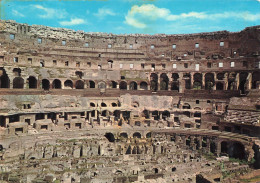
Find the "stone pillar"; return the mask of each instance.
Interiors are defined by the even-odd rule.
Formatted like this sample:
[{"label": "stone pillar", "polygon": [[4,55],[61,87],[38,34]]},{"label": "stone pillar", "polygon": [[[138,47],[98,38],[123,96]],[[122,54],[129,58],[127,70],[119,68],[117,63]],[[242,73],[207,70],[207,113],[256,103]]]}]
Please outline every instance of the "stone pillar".
[{"label": "stone pillar", "polygon": [[10,120],[8,115],[7,117],[6,115],[5,120],[5,127],[7,128],[8,125]]},{"label": "stone pillar", "polygon": [[227,90],[228,88],[228,73],[225,73],[224,78],[224,90]]},{"label": "stone pillar", "polygon": [[95,115],[94,117],[96,120],[97,116],[97,112],[99,111],[95,110]]},{"label": "stone pillar", "polygon": [[190,89],[193,89],[194,77],[194,73],[192,72],[191,71],[190,76],[191,84]]},{"label": "stone pillar", "polygon": [[236,79],[235,80],[236,84],[235,89],[238,90],[239,88],[240,79],[239,76],[240,76],[238,72],[236,75]]},{"label": "stone pillar", "polygon": [[202,89],[205,89],[205,73],[202,73]]},{"label": "stone pillar", "polygon": [[148,83],[147,88],[147,90],[150,90],[150,85]]},{"label": "stone pillar", "polygon": [[247,82],[247,86],[246,86],[249,91],[252,87],[252,73],[250,73],[252,72],[248,73]]},{"label": "stone pillar", "polygon": [[44,119],[47,119],[48,118],[48,114],[46,112],[44,115]]},{"label": "stone pillar", "polygon": [[183,74],[182,72],[179,76],[179,80],[178,78],[179,84],[179,93],[184,93],[185,85],[185,81],[183,79]]},{"label": "stone pillar", "polygon": [[137,85],[137,90],[140,90],[140,84]]},{"label": "stone pillar", "polygon": [[216,86],[217,76],[216,72],[213,72],[214,76],[214,81],[213,90],[216,90]]}]

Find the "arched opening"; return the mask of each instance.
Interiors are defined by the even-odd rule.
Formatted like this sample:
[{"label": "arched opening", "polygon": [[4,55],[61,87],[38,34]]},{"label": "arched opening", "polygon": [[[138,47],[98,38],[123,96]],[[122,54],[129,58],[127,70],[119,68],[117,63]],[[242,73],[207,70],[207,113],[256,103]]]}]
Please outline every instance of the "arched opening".
[{"label": "arched opening", "polygon": [[258,89],[259,87],[260,81],[259,83],[260,79],[260,72],[253,72],[252,77],[252,84],[251,88],[254,89]]},{"label": "arched opening", "polygon": [[61,81],[59,79],[55,79],[52,84],[52,88],[55,89],[61,89]]},{"label": "arched opening", "polygon": [[201,112],[195,112],[194,115],[194,117],[200,118],[201,116]]},{"label": "arched opening", "polygon": [[228,81],[228,90],[236,90],[236,85],[235,81],[236,77],[236,73],[235,72],[231,72],[230,74],[229,72]]},{"label": "arched opening", "polygon": [[89,88],[95,88],[95,82],[91,80],[89,82]]},{"label": "arched opening", "polygon": [[73,87],[73,82],[70,80],[66,80],[64,83],[64,88],[67,89],[72,89]]},{"label": "arched opening", "polygon": [[132,150],[132,154],[137,154],[137,149],[135,145]]},{"label": "arched opening", "polygon": [[148,88],[148,87],[147,83],[143,81],[143,82],[140,83],[140,90],[147,90]]},{"label": "arched opening", "polygon": [[90,107],[95,107],[95,103],[91,102],[90,105]]},{"label": "arched opening", "polygon": [[240,144],[242,143],[236,142],[233,144],[233,155],[232,153],[231,157],[239,159],[245,159],[245,150],[244,145]]},{"label": "arched opening", "polygon": [[121,81],[119,86],[120,90],[126,90],[127,88],[127,83],[125,81]]},{"label": "arched opening", "polygon": [[144,110],[142,116],[146,118],[144,119],[149,119],[149,114],[148,110]]},{"label": "arched opening", "polygon": [[131,146],[129,146],[126,151],[126,154],[131,154]]},{"label": "arched opening", "polygon": [[149,132],[146,134],[146,138],[151,138],[151,132]]},{"label": "arched opening", "polygon": [[191,77],[190,73],[185,73],[183,74],[183,78],[185,81],[185,89],[191,89]]},{"label": "arched opening", "polygon": [[163,73],[160,75],[160,90],[168,90],[168,86],[169,80],[167,74]]},{"label": "arched opening", "polygon": [[150,85],[150,90],[153,91],[157,91],[158,89],[158,75],[154,73],[152,73],[150,77],[150,82],[151,80]]},{"label": "arched opening", "polygon": [[116,110],[113,112],[113,116],[115,116],[115,119],[116,121],[120,119],[120,114],[122,113],[118,110]]},{"label": "arched opening", "polygon": [[199,90],[202,89],[202,74],[198,73],[196,73],[195,75],[194,73],[194,78],[193,89]]},{"label": "arched opening", "polygon": [[171,86],[171,90],[175,90],[179,91],[179,83],[177,82],[172,82]]},{"label": "arched opening", "polygon": [[228,152],[228,143],[224,141],[222,141],[221,144],[221,153],[227,154]]},{"label": "arched opening", "polygon": [[75,73],[77,77],[78,75],[78,78],[82,79],[83,74],[84,76],[83,72],[79,71],[76,71]]},{"label": "arched opening", "polygon": [[117,103],[114,102],[110,105],[113,107],[117,107]]},{"label": "arched opening", "polygon": [[105,89],[106,87],[106,83],[104,82],[99,82],[98,84],[98,88],[101,89]]},{"label": "arched opening", "polygon": [[225,73],[218,73],[217,75],[217,79],[220,80],[224,80],[225,76]]},{"label": "arched opening", "polygon": [[108,67],[109,69],[113,68],[113,62],[114,61],[110,60],[108,62]]},{"label": "arched opening", "polygon": [[127,133],[123,132],[124,133],[120,133],[120,137],[123,138],[128,138],[128,137]]},{"label": "arched opening", "polygon": [[162,114],[162,118],[165,120],[170,117],[170,112],[168,111],[163,111]]},{"label": "arched opening", "polygon": [[178,81],[179,77],[179,74],[177,73],[173,73],[172,76],[172,80],[174,81]]},{"label": "arched opening", "polygon": [[10,88],[10,81],[8,75],[6,73],[5,69],[1,68],[0,71],[0,88]]},{"label": "arched opening", "polygon": [[132,81],[129,86],[129,89],[132,90],[137,90],[137,83],[133,81]]},{"label": "arched opening", "polygon": [[111,133],[106,133],[105,136],[108,140],[110,142],[115,142],[115,139],[113,134]]},{"label": "arched opening", "polygon": [[158,168],[155,168],[153,169],[155,174],[158,174],[159,171]]},{"label": "arched opening", "polygon": [[75,88],[78,89],[84,89],[84,82],[81,80],[77,80],[75,84]]},{"label": "arched opening", "polygon": [[43,79],[42,82],[42,89],[47,90],[51,89],[50,88],[50,84],[49,80],[45,79]]},{"label": "arched opening", "polygon": [[213,73],[206,73],[205,76],[205,89],[207,90],[211,90],[215,84],[214,75]]},{"label": "arched opening", "polygon": [[133,138],[141,138],[141,134],[139,132],[135,132],[133,135]]},{"label": "arched opening", "polygon": [[152,114],[152,118],[153,116],[154,120],[159,120],[159,112],[157,111],[153,111]]},{"label": "arched opening", "polygon": [[241,74],[240,72],[239,79],[239,89],[243,95],[244,93],[245,95],[245,92],[247,88],[246,89],[246,84],[248,73],[244,72],[242,72]]},{"label": "arched opening", "polygon": [[21,89],[24,88],[24,79],[20,77],[15,77],[13,80],[13,88]]},{"label": "arched opening", "polygon": [[37,81],[35,77],[31,76],[27,79],[29,87],[30,88],[37,88]]},{"label": "arched opening", "polygon": [[19,68],[14,68],[13,71],[14,76],[19,77],[17,76],[21,76],[21,69]]},{"label": "arched opening", "polygon": [[214,154],[215,152],[216,154],[216,144],[213,142],[211,142],[210,145],[210,152]]},{"label": "arched opening", "polygon": [[111,83],[111,88],[117,88],[117,82],[113,81]]},{"label": "arched opening", "polygon": [[105,110],[101,112],[101,116],[106,117],[108,115],[108,111],[106,110]]},{"label": "arched opening", "polygon": [[223,90],[224,88],[224,84],[221,82],[217,82],[216,85],[216,90]]},{"label": "arched opening", "polygon": [[191,107],[188,103],[184,103],[182,107],[184,109],[191,109]]},{"label": "arched opening", "polygon": [[101,107],[107,107],[107,104],[103,102],[101,103]]}]

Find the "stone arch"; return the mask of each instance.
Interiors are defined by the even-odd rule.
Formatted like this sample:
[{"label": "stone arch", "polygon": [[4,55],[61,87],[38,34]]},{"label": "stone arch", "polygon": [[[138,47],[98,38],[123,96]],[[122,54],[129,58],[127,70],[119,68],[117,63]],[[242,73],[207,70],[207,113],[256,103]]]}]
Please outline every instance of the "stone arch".
[{"label": "stone arch", "polygon": [[159,113],[156,109],[156,111],[152,111],[152,116],[154,119],[155,120],[159,120]]},{"label": "stone arch", "polygon": [[165,120],[170,117],[170,112],[166,110],[162,112],[162,118]]},{"label": "stone arch", "polygon": [[37,88],[37,80],[34,76],[30,76],[27,80],[28,84],[28,88]]},{"label": "stone arch", "polygon": [[43,79],[42,82],[42,89],[47,90],[51,89],[50,88],[50,84],[49,80],[45,79]]},{"label": "stone arch", "polygon": [[101,103],[101,107],[107,107],[107,104],[103,102]]},{"label": "stone arch", "polygon": [[111,81],[111,88],[117,88],[117,85],[118,83],[114,81]]},{"label": "stone arch", "polygon": [[139,107],[139,103],[136,101],[134,102],[132,102],[132,107],[138,108]]},{"label": "stone arch", "polygon": [[139,132],[135,132],[133,135],[133,138],[141,138],[142,137],[140,133]]},{"label": "stone arch", "polygon": [[117,103],[113,102],[114,103],[111,103],[112,108],[113,107],[117,107],[118,106]]},{"label": "stone arch", "polygon": [[185,81],[185,89],[191,89],[191,77],[190,73],[183,73],[183,78]]},{"label": "stone arch", "polygon": [[205,76],[205,89],[210,90],[212,89],[215,84],[214,75],[213,73],[206,73]]},{"label": "stone arch", "polygon": [[109,132],[110,133],[106,133],[105,136],[108,140],[110,142],[115,142],[115,139],[114,134]]},{"label": "stone arch", "polygon": [[89,88],[95,88],[95,82],[91,80],[89,82]]},{"label": "stone arch", "polygon": [[70,80],[66,80],[64,83],[64,88],[67,89],[72,89],[73,87],[73,82]]},{"label": "stone arch", "polygon": [[10,88],[10,80],[7,74],[6,73],[5,69],[4,68],[0,68],[0,88]]},{"label": "stone arch", "polygon": [[95,107],[95,103],[91,102],[90,105],[90,107]]},{"label": "stone arch", "polygon": [[123,133],[120,133],[119,137],[124,138],[128,138],[128,134],[125,132],[121,132]]},{"label": "stone arch", "polygon": [[252,86],[251,88],[254,89],[258,89],[259,87],[260,81],[259,83],[260,79],[260,72],[256,72],[258,71],[252,73],[252,84],[251,82]]},{"label": "stone arch", "polygon": [[224,80],[225,76],[225,73],[223,72],[219,73],[217,75],[217,80]]},{"label": "stone arch", "polygon": [[143,81],[140,83],[140,90],[148,90],[148,86],[147,82]]},{"label": "stone arch", "polygon": [[182,107],[184,109],[191,109],[191,108],[190,104],[186,103],[184,103]]},{"label": "stone arch", "polygon": [[193,88],[194,89],[198,89],[196,90],[202,89],[202,74],[200,73],[195,73],[193,79],[194,77]]},{"label": "stone arch", "polygon": [[210,152],[214,154],[215,152],[216,154],[216,147],[217,149],[216,144],[215,142],[211,142],[210,145]]},{"label": "stone arch", "polygon": [[150,82],[151,80],[150,85],[150,90],[153,91],[157,91],[158,89],[158,75],[156,73],[152,73],[150,76]]},{"label": "stone arch", "polygon": [[21,89],[24,88],[24,79],[21,77],[15,77],[13,80],[13,88]]},{"label": "stone arch", "polygon": [[245,159],[245,149],[244,145],[239,142],[234,142],[232,146],[231,147],[232,149],[230,150],[231,154],[231,157],[239,159]]},{"label": "stone arch", "polygon": [[55,79],[52,84],[52,88],[55,89],[61,89],[61,81],[59,79]]},{"label": "stone arch", "polygon": [[120,90],[127,90],[127,83],[125,81],[121,81],[119,85]]},{"label": "stone arch", "polygon": [[151,138],[151,132],[147,132],[149,133],[146,133],[146,138]]},{"label": "stone arch", "polygon": [[137,90],[137,83],[135,81],[131,81],[133,82],[130,82],[129,86],[129,90]]},{"label": "stone arch", "polygon": [[179,74],[177,73],[172,73],[172,80],[174,81],[178,81],[179,77]]},{"label": "stone arch", "polygon": [[168,90],[168,87],[169,79],[166,73],[162,73],[160,76],[160,90]]},{"label": "stone arch", "polygon": [[228,153],[228,143],[226,141],[222,141],[221,144],[221,153],[229,154]]},{"label": "stone arch", "polygon": [[149,111],[148,110],[144,110],[142,113],[142,116],[146,118],[147,119],[149,119]]},{"label": "stone arch", "polygon": [[106,87],[106,83],[102,81],[103,82],[99,82],[98,84],[98,88],[101,89],[105,89]]},{"label": "stone arch", "polygon": [[171,90],[175,90],[179,91],[179,82],[178,81],[176,82],[172,82],[171,85]]},{"label": "stone arch", "polygon": [[75,88],[78,89],[84,89],[84,81],[80,80],[77,80],[75,83]]},{"label": "stone arch", "polygon": [[216,85],[216,90],[223,90],[224,88],[224,84],[221,82],[217,82]]},{"label": "stone arch", "polygon": [[229,72],[228,79],[228,90],[236,90],[236,85],[235,81],[236,77],[236,73],[235,72],[231,72],[230,74]]},{"label": "stone arch", "polygon": [[246,84],[247,80],[248,73],[246,72],[241,72],[239,75],[239,89],[243,95],[245,92],[245,91],[247,88]]}]

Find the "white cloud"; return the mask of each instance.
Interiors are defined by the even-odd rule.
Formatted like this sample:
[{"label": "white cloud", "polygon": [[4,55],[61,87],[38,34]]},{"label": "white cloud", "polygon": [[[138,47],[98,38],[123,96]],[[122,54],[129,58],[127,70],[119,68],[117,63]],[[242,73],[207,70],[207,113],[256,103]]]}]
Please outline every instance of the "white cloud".
[{"label": "white cloud", "polygon": [[163,19],[167,21],[173,21],[186,19],[190,18],[197,19],[208,19],[212,20],[230,18],[238,19],[242,19],[246,21],[255,21],[260,20],[260,13],[256,14],[253,14],[249,12],[226,12],[222,13],[210,14],[203,12],[193,12],[178,14],[171,14],[170,10],[165,8],[159,8],[152,4],[144,4],[140,6],[135,5],[129,10],[127,15],[125,17],[125,23],[134,27],[139,28],[145,28],[147,27],[147,23],[145,22],[152,21],[159,19]]},{"label": "white cloud", "polygon": [[256,0],[259,2],[260,2],[260,0]]},{"label": "white cloud", "polygon": [[59,25],[66,26],[71,26],[78,25],[86,23],[87,22],[83,19],[77,18],[71,18],[70,21],[64,21],[58,22],[61,24]]},{"label": "white cloud", "polygon": [[15,16],[21,17],[25,17],[25,15],[21,13],[16,10],[12,10],[12,14]]},{"label": "white cloud", "polygon": [[41,5],[34,5],[35,8],[39,10],[41,10],[45,13],[40,15],[39,16],[39,17],[44,18],[65,18],[67,14],[68,13],[64,10],[59,9],[47,8]]},{"label": "white cloud", "polygon": [[113,10],[106,8],[102,8],[98,9],[98,12],[93,14],[95,15],[93,16],[96,16],[100,18],[104,18],[106,16],[114,16],[117,14],[113,12]]}]

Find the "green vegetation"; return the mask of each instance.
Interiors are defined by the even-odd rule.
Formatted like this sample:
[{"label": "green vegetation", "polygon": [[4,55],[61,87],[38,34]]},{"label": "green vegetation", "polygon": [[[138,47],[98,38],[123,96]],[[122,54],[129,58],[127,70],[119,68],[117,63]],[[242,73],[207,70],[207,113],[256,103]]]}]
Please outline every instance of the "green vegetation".
[{"label": "green vegetation", "polygon": [[250,183],[250,182],[254,183],[252,182],[260,182],[260,174],[259,176],[253,177],[249,179],[241,179],[242,182]]}]

